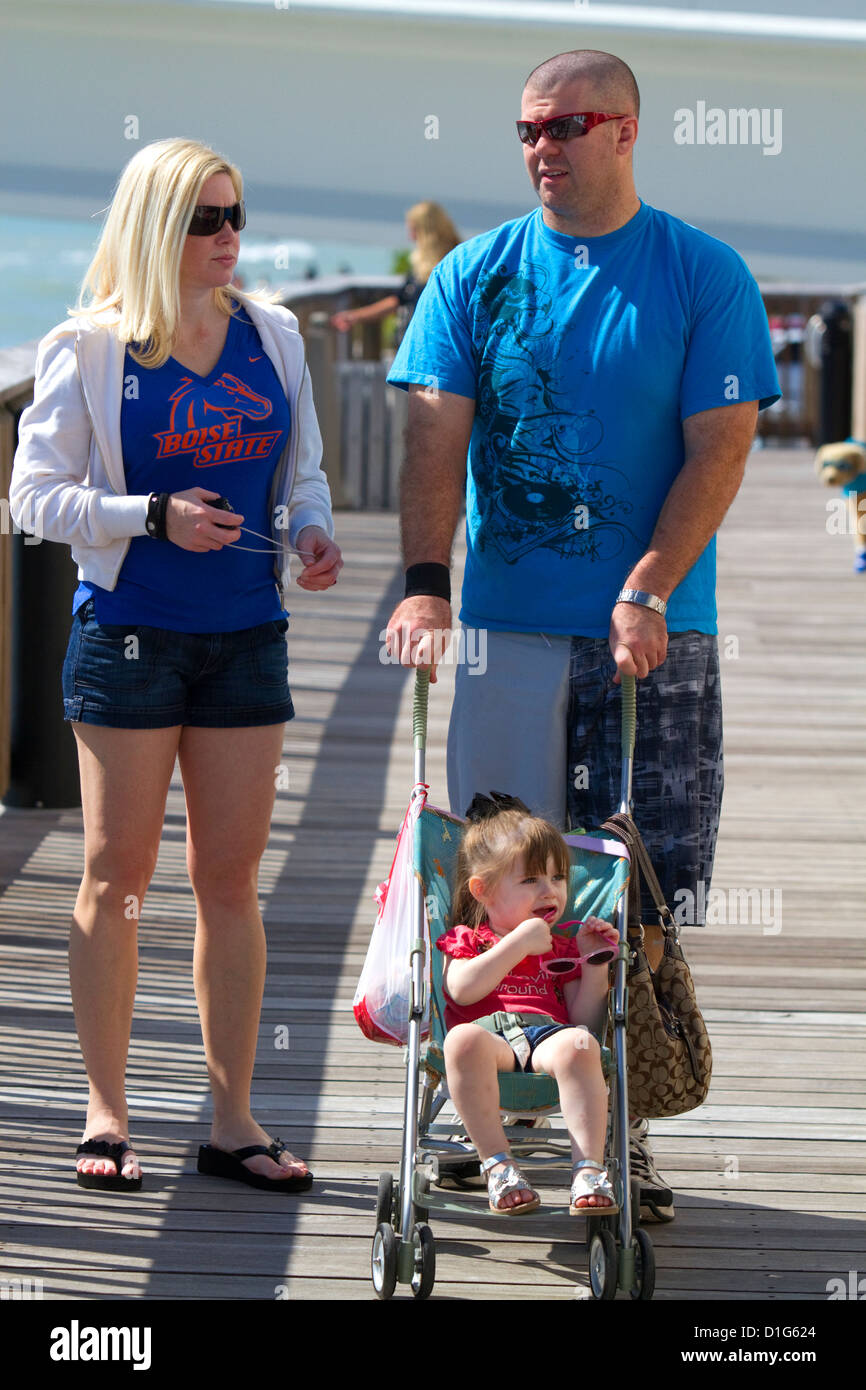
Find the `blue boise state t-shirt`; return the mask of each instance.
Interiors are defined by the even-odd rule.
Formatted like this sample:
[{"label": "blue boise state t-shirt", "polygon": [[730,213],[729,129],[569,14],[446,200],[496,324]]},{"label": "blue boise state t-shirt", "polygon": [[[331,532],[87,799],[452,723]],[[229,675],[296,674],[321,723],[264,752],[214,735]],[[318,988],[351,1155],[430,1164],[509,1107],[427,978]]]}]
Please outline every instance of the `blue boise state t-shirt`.
[{"label": "blue boise state t-shirt", "polygon": [[73,612],[92,595],[97,622],[143,624],[184,632],[235,631],[285,617],[274,574],[274,553],[267,538],[271,533],[269,506],[273,477],[290,432],[290,408],[273,365],[251,320],[243,310],[231,316],[224,348],[216,367],[203,377],[170,358],[158,369],[144,369],[127,352],[124,363],[124,394],[121,411],[121,437],[126,484],[129,495],[184,491],[197,486],[224,495],[244,518],[243,526],[262,535],[242,531],[239,541],[217,551],[195,552],[144,535],[132,538],[113,592],[85,580],[76,589]]},{"label": "blue boise state t-shirt", "polygon": [[[780,396],[765,310],[755,281],[735,250],[680,220],[644,204],[627,224],[604,237],[574,238],[548,228],[540,209],[458,246],[433,270],[388,376],[392,385],[429,385],[476,400],[476,414],[469,448],[467,494],[467,556],[460,618],[467,624],[494,629],[606,637],[615,596],[650,541],[660,510],[685,457],[682,422],[688,416],[738,401],[758,400],[762,409]],[[716,632],[714,539],[669,598],[668,630]]]}]

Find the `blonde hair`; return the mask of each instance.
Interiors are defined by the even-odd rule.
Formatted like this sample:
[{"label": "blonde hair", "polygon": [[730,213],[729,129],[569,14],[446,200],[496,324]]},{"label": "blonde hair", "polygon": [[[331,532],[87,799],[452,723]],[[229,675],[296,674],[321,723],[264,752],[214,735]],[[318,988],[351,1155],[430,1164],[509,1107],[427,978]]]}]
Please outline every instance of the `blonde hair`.
[{"label": "blonde hair", "polygon": [[406,215],[406,220],[416,236],[416,244],[410,255],[410,264],[417,280],[425,284],[433,268],[447,253],[460,243],[460,238],[452,221],[441,205],[432,201],[423,201],[411,206]]},{"label": "blonde hair", "polygon": [[527,874],[543,874],[547,872],[548,859],[553,858],[556,872],[568,876],[570,868],[569,849],[559,831],[550,822],[511,808],[468,825],[458,850],[451,920],[451,925],[461,924],[476,928],[483,923],[487,909],[469,891],[469,879],[474,876],[482,877],[487,895],[494,890],[508,870],[519,860]]},{"label": "blonde hair", "polygon": [[[121,341],[134,345],[129,352],[142,367],[157,368],[169,357],[180,325],[180,264],[189,224],[206,180],[222,172],[230,177],[237,201],[243,200],[243,185],[240,171],[215,151],[196,141],[174,138],[150,143],[137,152],[122,170],[94,257],[84,277],[77,305],[69,311],[99,323],[108,323]],[[237,290],[228,286],[214,288],[214,303],[228,315]],[[271,296],[246,293],[245,298],[267,298]]]}]

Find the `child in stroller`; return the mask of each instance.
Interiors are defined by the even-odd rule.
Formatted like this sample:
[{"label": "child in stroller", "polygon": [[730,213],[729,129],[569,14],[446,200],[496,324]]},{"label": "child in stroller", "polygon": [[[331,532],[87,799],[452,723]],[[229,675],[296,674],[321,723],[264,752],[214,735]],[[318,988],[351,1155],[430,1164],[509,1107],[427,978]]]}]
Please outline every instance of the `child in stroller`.
[{"label": "child in stroller", "polygon": [[446,1033],[444,1052],[449,1092],[482,1161],[491,1211],[515,1216],[537,1209],[541,1199],[510,1160],[499,1110],[498,1072],[520,1070],[545,1073],[556,1080],[574,1159],[570,1203],[571,1214],[618,1211],[617,1200],[603,1162],[608,1100],[596,1030],[604,1016],[609,985],[608,970],[600,968],[615,954],[617,934],[608,922],[591,916],[572,937],[553,932],[566,907],[570,851],[559,832],[515,799],[496,795],[495,800],[477,795],[467,813],[469,823],[458,853],[451,928],[436,943],[447,957],[443,975]]}]

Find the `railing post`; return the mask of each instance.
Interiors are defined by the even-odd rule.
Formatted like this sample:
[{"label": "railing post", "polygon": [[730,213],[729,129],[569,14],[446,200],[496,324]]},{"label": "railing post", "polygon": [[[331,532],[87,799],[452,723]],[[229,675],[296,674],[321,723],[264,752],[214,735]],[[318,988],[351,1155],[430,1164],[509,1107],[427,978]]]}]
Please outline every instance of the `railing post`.
[{"label": "railing post", "polygon": [[[0,800],[5,795],[9,782],[12,689],[11,681],[13,592],[11,521],[7,505],[3,512],[4,527],[0,543]],[[16,435],[15,421],[11,410],[0,407],[0,497],[8,503]]]},{"label": "railing post", "polygon": [[77,584],[77,570],[67,547],[20,533],[12,538],[13,587],[15,596],[11,627],[11,688],[9,781],[2,801],[12,807],[63,807],[80,805],[80,786],[75,738],[64,720],[61,692],[61,675],[72,619],[72,600]]},{"label": "railing post", "polygon": [[341,433],[340,400],[336,369],[335,334],[329,323],[329,314],[323,310],[310,313],[305,339],[308,365],[311,377],[315,407],[323,442],[323,466],[326,472],[334,506],[343,507],[347,505],[343,480],[343,464],[341,456]]},{"label": "railing post", "polygon": [[845,439],[850,434],[852,413],[852,320],[847,304],[840,301],[830,300],[821,305],[821,314],[825,327],[821,340],[821,365],[819,445]]},{"label": "railing post", "polygon": [[851,432],[854,437],[862,441],[866,440],[866,292],[856,299],[853,311],[853,345],[852,386],[853,396]]}]

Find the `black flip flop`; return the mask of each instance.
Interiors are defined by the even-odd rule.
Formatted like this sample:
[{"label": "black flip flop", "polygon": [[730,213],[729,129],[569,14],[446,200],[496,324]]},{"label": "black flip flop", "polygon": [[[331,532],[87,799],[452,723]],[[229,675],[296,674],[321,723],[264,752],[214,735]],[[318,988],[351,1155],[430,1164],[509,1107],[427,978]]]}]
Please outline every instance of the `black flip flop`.
[{"label": "black flip flop", "polygon": [[208,1144],[201,1144],[198,1155],[197,1171],[203,1174],[235,1180],[261,1190],[282,1190],[292,1192],[306,1191],[312,1187],[314,1176],[309,1171],[306,1175],[281,1178],[270,1178],[253,1172],[244,1166],[243,1160],[259,1154],[265,1155],[278,1163],[280,1154],[288,1149],[280,1139],[276,1139],[268,1146],[258,1145],[248,1146],[232,1152],[225,1151]]},{"label": "black flip flop", "polygon": [[77,1172],[77,1183],[84,1188],[111,1191],[139,1191],[142,1186],[142,1178],[124,1178],[121,1172],[123,1155],[132,1149],[131,1145],[124,1141],[113,1143],[106,1141],[88,1140],[77,1146],[76,1157],[82,1155],[113,1160],[116,1164],[117,1172],[111,1175]]}]

